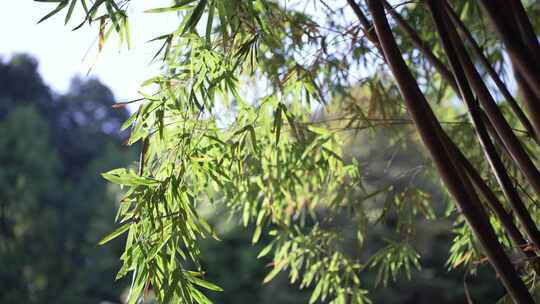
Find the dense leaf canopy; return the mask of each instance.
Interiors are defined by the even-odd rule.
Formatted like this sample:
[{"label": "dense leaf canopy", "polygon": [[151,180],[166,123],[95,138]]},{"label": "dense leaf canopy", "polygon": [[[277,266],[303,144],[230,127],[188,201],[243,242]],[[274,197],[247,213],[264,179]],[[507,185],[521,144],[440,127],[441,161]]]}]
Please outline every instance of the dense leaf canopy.
[{"label": "dense leaf canopy", "polygon": [[[224,206],[254,230],[252,240],[256,244],[262,236],[272,239],[258,256],[271,256],[273,268],[262,282],[271,281],[279,272],[288,271],[290,281],[312,289],[310,302],[368,303],[369,296],[362,280],[362,272],[377,267],[380,281],[384,283],[419,266],[419,254],[411,244],[419,219],[449,216],[455,221],[456,234],[447,265],[474,268],[489,259],[514,299],[531,300],[505,252],[515,254],[522,278],[534,284],[536,220],[540,214],[536,207],[540,179],[536,168],[538,117],[535,84],[539,64],[526,53],[535,49],[538,42],[526,35],[531,25],[520,1],[510,1],[511,10],[497,13],[505,1],[478,1],[454,1],[448,6],[445,1],[294,1],[186,0],[146,11],[152,14],[178,14],[178,28],[152,40],[163,45],[154,59],[163,61],[161,74],[144,82],[137,111],[122,126],[131,129],[129,144],[142,143],[139,170],[117,169],[102,175],[125,188],[118,215],[120,227],[102,241],[128,233],[119,277],[132,273],[130,304],[145,296],[151,286],[159,302],[208,303],[203,289],[218,291],[222,288],[206,281],[201,261],[200,239],[220,237],[199,212],[203,205]],[[462,213],[451,203],[445,213],[437,211],[423,188],[414,186],[413,180],[420,175],[431,176],[430,163],[397,177],[389,185],[365,185],[368,177],[355,157],[347,156],[343,148],[361,134],[383,134],[391,142],[399,144],[405,134],[411,141],[420,141],[408,131],[418,130],[445,183]],[[61,0],[48,17],[65,10],[67,22],[80,2],[86,17],[81,25],[96,24],[99,28],[99,52],[113,31],[129,46],[128,8],[131,1],[98,0],[94,2]],[[374,253],[365,241],[367,231],[389,216],[395,217],[394,235]],[[529,16],[537,16],[538,4],[526,0]],[[518,85],[508,85],[513,61]],[[526,98],[515,100],[517,86]],[[523,33],[511,38],[508,29]],[[521,109],[523,101],[531,122]],[[513,223],[511,209],[520,221]],[[540,20],[532,18],[532,30]],[[462,39],[456,39],[460,23]]]}]

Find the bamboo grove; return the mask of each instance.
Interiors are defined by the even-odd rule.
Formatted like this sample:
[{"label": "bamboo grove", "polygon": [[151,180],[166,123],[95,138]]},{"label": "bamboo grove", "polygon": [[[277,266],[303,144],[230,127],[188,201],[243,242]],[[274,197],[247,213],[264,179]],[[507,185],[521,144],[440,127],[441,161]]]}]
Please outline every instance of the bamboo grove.
[{"label": "bamboo grove", "polygon": [[[291,282],[313,289],[310,302],[369,303],[369,295],[362,282],[362,271],[375,267],[383,282],[419,266],[419,255],[409,243],[417,217],[434,218],[429,199],[418,189],[407,189],[385,201],[381,218],[391,209],[400,215],[395,231],[401,241],[390,241],[383,249],[366,256],[365,234],[376,221],[370,214],[368,200],[392,191],[392,187],[374,190],[365,188],[359,164],[344,155],[342,148],[351,135],[386,128],[388,137],[397,137],[408,128],[415,128],[454,204],[449,209],[456,222],[456,235],[448,263],[452,267],[471,267],[489,261],[514,303],[535,303],[530,292],[539,269],[540,240],[538,203],[540,184],[537,155],[540,141],[540,48],[536,33],[540,24],[540,5],[535,1],[503,0],[454,0],[387,1],[383,0],[307,1],[176,0],[168,7],[151,8],[147,14],[178,14],[178,28],[151,41],[161,46],[154,59],[162,62],[162,73],[143,83],[142,99],[116,105],[137,104],[138,108],[123,127],[132,129],[128,144],[142,147],[138,170],[118,169],[102,175],[111,182],[122,185],[125,192],[118,211],[119,228],[102,242],[128,233],[119,277],[131,274],[130,304],[147,295],[150,285],[160,303],[208,303],[202,289],[221,290],[205,279],[199,243],[203,237],[220,238],[197,210],[201,204],[222,204],[252,230],[254,244],[264,234],[273,240],[259,255],[271,257],[273,266],[264,282],[286,271]],[[74,10],[79,8],[86,16],[78,27],[96,24],[99,28],[99,52],[111,34],[129,46],[129,0],[43,0],[39,2],[57,2],[57,7],[43,19],[65,10],[67,24]],[[354,228],[355,253],[348,252],[343,245],[351,239],[335,222],[344,216]],[[445,110],[455,113],[450,124]]]}]

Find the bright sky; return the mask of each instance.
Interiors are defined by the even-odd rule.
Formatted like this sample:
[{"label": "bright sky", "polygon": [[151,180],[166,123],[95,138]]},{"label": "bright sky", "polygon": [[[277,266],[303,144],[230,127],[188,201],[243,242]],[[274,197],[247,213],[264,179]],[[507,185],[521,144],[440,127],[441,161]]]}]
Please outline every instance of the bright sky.
[{"label": "bright sky", "polygon": [[[50,3],[35,2],[31,0],[11,0],[3,6],[0,12],[0,57],[8,58],[14,53],[27,52],[39,60],[40,71],[45,82],[58,92],[65,92],[69,86],[70,80],[75,74],[85,78],[90,67],[94,63],[97,48],[96,39],[98,31],[97,26],[90,28],[86,26],[76,31],[71,30],[82,21],[82,15],[74,15],[68,25],[64,26],[65,11],[60,13],[38,25],[37,21],[54,8],[56,4]],[[111,88],[120,102],[136,98],[139,85],[145,80],[155,75],[158,70],[158,65],[150,66],[149,62],[159,47],[159,43],[146,43],[152,38],[169,32],[177,22],[175,13],[163,14],[146,14],[142,12],[150,6],[154,7],[169,6],[171,0],[133,0],[129,10],[132,46],[130,50],[125,47],[120,50],[117,42],[111,39],[98,59],[89,75],[98,78]]]}]

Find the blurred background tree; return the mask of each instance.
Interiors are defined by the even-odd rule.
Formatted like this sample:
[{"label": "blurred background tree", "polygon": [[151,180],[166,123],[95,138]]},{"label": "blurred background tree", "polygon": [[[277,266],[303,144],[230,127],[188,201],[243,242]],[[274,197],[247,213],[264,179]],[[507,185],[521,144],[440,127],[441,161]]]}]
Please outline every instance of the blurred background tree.
[{"label": "blurred background tree", "polygon": [[106,184],[99,174],[104,171],[131,163],[134,154],[121,145],[126,135],[119,133],[119,126],[127,117],[128,113],[125,109],[115,110],[110,107],[115,101],[110,90],[97,80],[83,80],[75,78],[68,92],[62,95],[52,92],[44,83],[37,71],[37,62],[27,55],[15,55],[8,61],[0,62],[0,239],[0,256],[3,266],[0,272],[0,303],[99,303],[105,301],[117,302],[124,283],[113,280],[119,267],[120,241],[114,243],[110,246],[98,248],[97,243],[113,226],[118,193],[116,187]]}]

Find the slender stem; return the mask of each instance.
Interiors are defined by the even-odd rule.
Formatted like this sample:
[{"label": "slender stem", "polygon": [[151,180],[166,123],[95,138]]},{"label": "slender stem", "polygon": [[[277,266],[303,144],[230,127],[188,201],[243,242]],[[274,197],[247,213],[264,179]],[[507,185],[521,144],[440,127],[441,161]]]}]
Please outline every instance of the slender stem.
[{"label": "slender stem", "polygon": [[[540,54],[540,45],[536,34],[528,16],[520,0],[508,0],[507,5],[509,4],[514,17],[514,21],[516,22],[518,28],[521,35],[522,40],[529,49],[531,53],[536,54]],[[535,57],[537,60],[538,62],[538,57]]]},{"label": "slender stem", "polygon": [[[515,26],[514,31],[520,32],[522,41],[527,47],[538,65],[540,65],[540,61],[536,55],[540,53],[540,46],[538,40],[527,14],[520,1],[510,0],[510,10]],[[514,74],[521,91],[525,104],[535,126],[540,125],[540,97],[535,94],[534,90],[527,81],[522,73],[519,69],[514,68]],[[537,82],[534,86],[535,87],[539,86]]]},{"label": "slender stem", "polygon": [[537,97],[519,70],[514,67],[514,76],[519,88],[519,92],[525,102],[525,106],[530,114],[531,120],[534,124],[533,124],[538,135],[537,136],[540,140],[540,126],[539,128],[540,122],[540,98]]},{"label": "slender stem", "polygon": [[540,233],[530,215],[513,184],[492,142],[484,125],[481,115],[479,105],[473,94],[465,76],[462,65],[468,63],[464,58],[468,56],[464,47],[460,42],[457,33],[451,25],[449,18],[443,6],[437,5],[433,6],[429,5],[442,42],[443,47],[448,57],[461,92],[461,96],[467,105],[472,122],[477,133],[481,144],[494,174],[504,193],[535,246],[540,249]]},{"label": "slender stem", "polygon": [[386,17],[383,5],[379,0],[367,0],[368,6],[371,12],[376,32],[388,63],[397,82],[410,114],[444,181],[453,196],[476,236],[482,245],[491,263],[499,275],[512,298],[518,303],[534,303],[526,287],[519,277],[498,241],[496,236],[482,207],[480,201],[465,172],[458,169],[459,165],[455,157],[448,151],[444,141],[440,136],[442,129],[437,122],[436,118],[402,57],[394,38]]},{"label": "slender stem", "polygon": [[482,49],[478,44],[470,32],[450,6],[444,1],[449,16],[453,23],[465,39],[470,45],[473,52],[484,67],[501,93],[505,98],[515,114],[529,134],[531,136],[540,144],[540,120],[534,122],[534,128],[533,126],[516,101],[505,84],[501,79],[485,55]]},{"label": "slender stem", "polygon": [[517,166],[523,173],[537,194],[540,195],[540,173],[533,163],[519,140],[512,131],[511,127],[505,119],[478,72],[469,57],[464,55],[460,57],[461,65],[468,80],[473,90],[485,111],[489,120],[502,140],[506,148]]},{"label": "slender stem", "polygon": [[540,65],[537,60],[535,60],[537,54],[532,53],[525,43],[520,39],[520,35],[516,35],[516,27],[512,22],[513,18],[509,18],[508,3],[501,3],[500,1],[486,0],[479,0],[478,2],[489,17],[496,30],[503,41],[506,47],[507,52],[515,67],[519,70],[531,89],[539,99],[540,97],[540,70]]},{"label": "slender stem", "polygon": [[398,12],[385,0],[383,0],[383,4],[387,10],[389,14],[393,17],[397,24],[407,35],[410,39],[413,44],[428,60],[435,68],[443,78],[445,80],[446,80],[456,93],[459,94],[459,89],[455,80],[450,71],[441,60],[438,59],[432,51],[430,46],[425,43],[418,34]]},{"label": "slender stem", "polygon": [[355,1],[356,0],[347,0],[347,2],[352,9],[355,14],[360,22],[363,28],[363,30],[367,38],[379,48],[380,51],[379,43],[375,32],[373,26],[360,7]]},{"label": "slender stem", "polygon": [[[497,216],[503,226],[515,245],[524,253],[526,257],[532,260],[538,258],[535,252],[528,250],[524,250],[528,243],[523,236],[515,224],[511,215],[505,209],[497,197],[482,178],[478,172],[453,141],[449,137],[444,131],[441,135],[444,138],[452,153],[454,153],[468,175],[472,182],[479,192],[484,198],[489,206]],[[540,275],[540,268],[535,264],[533,264],[536,273]]]}]

